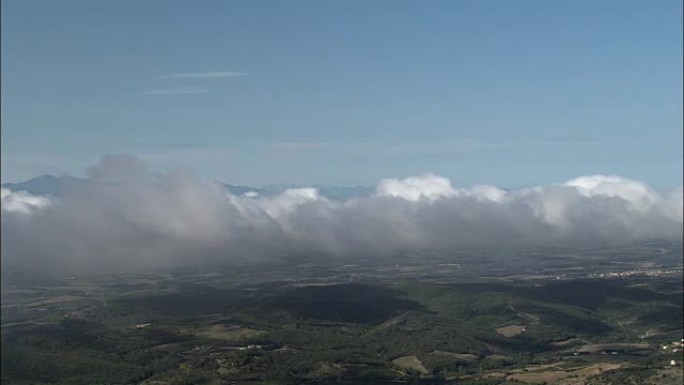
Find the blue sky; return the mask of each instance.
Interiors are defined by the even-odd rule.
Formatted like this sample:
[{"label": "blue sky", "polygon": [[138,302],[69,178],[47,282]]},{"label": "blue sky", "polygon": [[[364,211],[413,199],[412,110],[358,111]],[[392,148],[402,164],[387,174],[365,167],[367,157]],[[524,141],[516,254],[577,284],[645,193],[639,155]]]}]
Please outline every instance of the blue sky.
[{"label": "blue sky", "polygon": [[178,166],[190,168],[202,178],[252,186],[275,183],[372,184],[383,177],[400,177],[432,172],[448,177],[458,186],[487,183],[510,187],[560,182],[585,174],[616,174],[664,188],[682,185],[682,4],[681,0],[633,1],[452,0],[446,1],[137,1],[7,0],[2,2],[2,181],[16,181],[46,173],[80,175],[102,155],[126,153],[142,157],[153,169],[166,170]]}]

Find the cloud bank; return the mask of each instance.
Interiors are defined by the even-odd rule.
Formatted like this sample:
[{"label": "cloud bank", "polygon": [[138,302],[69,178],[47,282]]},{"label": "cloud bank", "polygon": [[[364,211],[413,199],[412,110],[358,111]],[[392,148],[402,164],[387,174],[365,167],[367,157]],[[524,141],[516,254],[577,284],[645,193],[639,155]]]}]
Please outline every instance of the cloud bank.
[{"label": "cloud bank", "polygon": [[3,276],[41,271],[62,274],[104,270],[160,268],[207,262],[229,262],[297,255],[343,258],[349,256],[366,258],[389,257],[397,253],[419,249],[447,251],[475,247],[520,247],[621,244],[644,240],[682,241],[682,188],[663,195],[640,182],[614,176],[583,176],[561,184],[506,191],[493,186],[454,187],[449,179],[430,174],[402,179],[380,180],[373,195],[342,201],[326,199],[314,188],[289,189],[276,196],[266,197],[256,194],[232,195],[220,184],[201,181],[188,171],[176,170],[162,174],[152,173],[140,159],[127,156],[108,156],[89,170],[88,182],[66,187],[62,196],[50,198],[2,189],[2,252]]}]

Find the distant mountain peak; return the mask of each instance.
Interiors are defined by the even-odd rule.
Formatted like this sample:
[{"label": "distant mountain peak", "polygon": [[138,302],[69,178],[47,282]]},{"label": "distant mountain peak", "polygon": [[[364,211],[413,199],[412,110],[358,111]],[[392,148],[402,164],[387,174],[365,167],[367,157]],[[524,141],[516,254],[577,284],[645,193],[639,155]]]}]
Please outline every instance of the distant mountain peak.
[{"label": "distant mountain peak", "polygon": [[14,183],[3,183],[1,187],[16,191],[25,191],[34,195],[47,195],[58,196],[65,183],[83,181],[82,179],[68,176],[57,177],[49,174],[45,174],[22,182]]}]

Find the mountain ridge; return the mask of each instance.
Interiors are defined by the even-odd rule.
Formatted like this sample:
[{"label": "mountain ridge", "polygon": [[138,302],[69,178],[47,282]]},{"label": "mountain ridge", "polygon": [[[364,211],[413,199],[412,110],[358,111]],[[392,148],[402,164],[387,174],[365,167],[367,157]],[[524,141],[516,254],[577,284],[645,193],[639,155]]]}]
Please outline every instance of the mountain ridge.
[{"label": "mountain ridge", "polygon": [[[329,199],[338,200],[343,200],[370,195],[373,191],[373,187],[363,186],[339,186],[318,184],[314,185],[269,185],[262,187],[258,187],[238,185],[222,182],[217,182],[233,195],[241,196],[252,192],[264,196],[272,196],[277,195],[288,189],[301,188],[316,188],[321,195]],[[90,183],[87,179],[69,176],[58,177],[48,174],[46,174],[20,182],[10,183],[2,183],[0,187],[8,189],[12,191],[25,191],[34,195],[41,195],[58,196],[63,193],[66,186],[85,183]]]}]

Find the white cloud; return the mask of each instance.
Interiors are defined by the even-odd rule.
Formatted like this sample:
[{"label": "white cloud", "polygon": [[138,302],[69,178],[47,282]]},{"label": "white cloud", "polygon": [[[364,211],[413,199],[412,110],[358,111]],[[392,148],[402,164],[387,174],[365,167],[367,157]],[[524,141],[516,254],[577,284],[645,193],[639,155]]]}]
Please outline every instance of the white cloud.
[{"label": "white cloud", "polygon": [[575,187],[583,196],[590,197],[596,196],[619,197],[630,203],[635,209],[642,210],[646,210],[659,199],[659,195],[643,183],[616,176],[593,175],[591,176],[585,176],[576,178],[565,183],[564,185]]},{"label": "white cloud", "polygon": [[488,185],[476,185],[469,190],[469,194],[477,199],[483,200],[487,200],[495,202],[503,202],[507,197],[506,191],[500,189],[494,186]]},{"label": "white cloud", "polygon": [[36,196],[24,191],[18,191],[14,192],[5,188],[0,188],[1,209],[5,212],[12,213],[18,213],[29,214],[36,210],[40,210],[49,206],[52,204],[52,200],[46,197]]},{"label": "white cloud", "polygon": [[280,142],[270,144],[267,148],[271,151],[289,154],[303,155],[310,154],[323,154],[327,156],[346,156],[362,154],[379,154],[404,156],[408,155],[439,154],[462,154],[480,151],[487,151],[533,144],[522,142],[469,139],[463,139],[454,141],[445,141],[401,142],[393,143],[368,141],[343,143],[329,142]]},{"label": "white cloud", "polygon": [[682,216],[684,212],[684,189],[681,187],[679,187],[670,192],[663,197],[663,200],[656,205],[657,209],[664,215],[670,218],[674,221],[681,223],[682,221]]},{"label": "white cloud", "polygon": [[[274,197],[260,198],[258,202],[261,209],[274,219],[278,219],[283,217],[292,212],[298,206],[309,202],[318,201],[326,201],[315,188],[297,188],[295,189],[288,189]],[[256,196],[244,195],[249,198],[256,198]]]},{"label": "white cloud", "polygon": [[151,95],[172,95],[195,94],[200,94],[209,93],[208,89],[201,87],[186,87],[182,88],[160,89],[145,91],[142,92],[142,94]]},{"label": "white cloud", "polygon": [[399,197],[413,202],[425,199],[432,201],[439,198],[454,196],[458,193],[451,185],[449,179],[429,173],[419,177],[411,177],[403,179],[385,179],[380,182],[376,189],[376,195],[383,196]]}]

